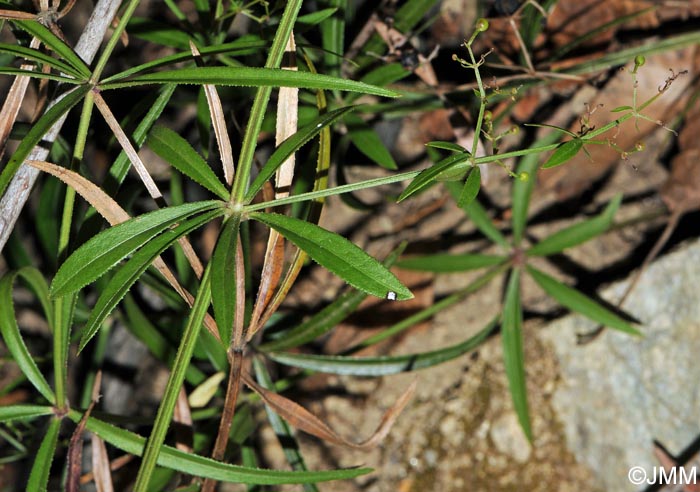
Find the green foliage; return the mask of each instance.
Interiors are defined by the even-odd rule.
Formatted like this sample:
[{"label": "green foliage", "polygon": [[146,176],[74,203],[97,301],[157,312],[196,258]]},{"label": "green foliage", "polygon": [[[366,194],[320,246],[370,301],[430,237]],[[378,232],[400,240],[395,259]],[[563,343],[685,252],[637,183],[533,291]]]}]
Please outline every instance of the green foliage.
[{"label": "green foliage", "polygon": [[[298,378],[315,371],[356,376],[384,376],[436,366],[472,351],[500,329],[504,364],[514,405],[526,437],[532,439],[527,395],[521,282],[526,274],[559,304],[613,329],[638,336],[633,324],[583,293],[550,276],[532,264],[604,234],[612,227],[623,197],[617,195],[598,216],[580,221],[529,245],[528,218],[538,168],[564,165],[589,144],[606,144],[597,138],[629,118],[646,118],[642,111],[657,98],[637,104],[635,90],[632,104],[618,107],[616,121],[575,134],[558,128],[522,149],[498,153],[497,141],[514,130],[497,135],[487,105],[502,95],[482,82],[480,68],[485,61],[471,50],[476,36],[490,27],[482,18],[465,46],[468,59],[453,58],[475,74],[474,138],[471,144],[437,141],[425,143],[435,162],[423,171],[394,172],[368,180],[328,187],[328,176],[337,133],[383,170],[397,171],[399,166],[372,126],[387,115],[443,106],[444,94],[402,94],[391,85],[413,73],[399,62],[377,60],[377,55],[396,50],[372,30],[357,54],[345,53],[346,33],[360,26],[351,1],[329,0],[299,16],[303,2],[194,2],[197,11],[187,15],[172,1],[164,3],[178,21],[133,18],[138,1],[128,0],[96,62],[88,63],[50,28],[32,20],[9,20],[52,53],[18,44],[0,43],[0,52],[15,59],[0,72],[46,80],[54,101],[25,132],[18,132],[18,144],[0,174],[0,193],[5,193],[18,170],[37,147],[58,136],[62,144],[50,156],[56,163],[32,163],[61,180],[40,181],[37,227],[44,257],[32,258],[24,250],[6,255],[41,267],[14,265],[0,280],[0,334],[22,376],[14,383],[33,388],[29,403],[0,406],[0,424],[31,424],[38,445],[26,481],[30,490],[44,490],[62,474],[65,451],[59,431],[66,420],[85,421],[86,429],[119,450],[141,457],[133,489],[142,492],[163,487],[178,473],[204,478],[202,489],[212,491],[216,481],[264,485],[301,484],[312,492],[317,482],[355,478],[372,470],[362,468],[308,471],[292,428],[301,428],[323,439],[333,431],[278,391],[295,383],[283,370],[275,383],[266,366],[275,362],[302,370]],[[406,245],[399,246],[382,263],[339,234],[318,226],[325,197],[411,180],[397,200],[402,202],[436,185],[445,186],[471,223],[498,248],[497,254],[439,252],[399,259]],[[84,367],[89,374],[74,376],[85,404],[104,358],[111,324],[118,319],[171,372],[146,438],[125,428],[141,422],[142,416],[96,416],[68,399],[69,367]],[[472,282],[334,355],[311,353],[304,345],[317,342],[356,311],[369,295],[396,301],[412,299],[412,293],[390,269],[395,263],[399,268],[440,273],[480,271]],[[411,354],[362,357],[355,352],[391,338],[465,299],[498,277],[507,279],[499,315],[474,335],[444,348]],[[278,310],[309,258],[347,282],[350,288],[306,319]],[[181,392],[228,368],[227,385],[209,388],[212,399],[194,420],[195,436],[191,453],[165,444]],[[51,334],[51,352],[35,358],[19,325],[14,294],[18,278],[33,292]],[[512,179],[510,232],[499,229],[478,199],[484,166],[502,166]],[[254,406],[261,399],[267,404],[268,420],[279,437],[291,443],[284,451],[294,471],[256,469]],[[435,0],[408,0],[395,12],[392,28],[409,34],[435,5]],[[143,62],[114,53],[124,31],[172,54]],[[168,163],[169,189],[159,191],[165,179],[150,175],[137,154],[144,143]],[[231,151],[239,151],[231,181],[220,180],[217,154],[231,138]],[[199,143],[172,130],[196,100]],[[526,46],[531,48],[541,28],[538,9],[529,8],[522,35]],[[299,117],[298,128],[283,131],[270,101]],[[237,15],[247,16],[255,27],[236,40],[228,36]],[[287,70],[283,63],[292,31],[297,39],[298,70]],[[277,183],[293,155],[300,162],[289,191]],[[90,144],[94,153],[115,159],[101,172],[84,159]],[[81,105],[76,132],[58,130],[69,111]],[[95,132],[94,104],[114,134],[107,139]],[[278,87],[300,88],[299,105],[272,93]],[[153,310],[140,292],[131,288],[146,285],[164,307]],[[108,108],[127,94],[141,101],[111,114]],[[265,133],[275,125],[282,143],[274,148],[266,142]],[[493,153],[481,155],[480,139],[493,143]],[[651,48],[645,47],[635,60],[634,74]],[[236,118],[249,114],[238,139]],[[244,359],[254,353],[254,380]],[[682,35],[674,44],[697,42],[697,37]],[[29,62],[38,70],[16,69],[20,61]],[[98,213],[113,225],[103,231]],[[173,247],[177,275],[169,270]],[[255,392],[238,396],[244,383]],[[132,166],[144,183],[127,175]],[[388,411],[390,421],[404,407]],[[264,249],[261,269],[255,255]],[[504,163],[519,160],[512,170]],[[562,133],[572,138],[560,144]],[[91,206],[86,210],[77,194]]]}]

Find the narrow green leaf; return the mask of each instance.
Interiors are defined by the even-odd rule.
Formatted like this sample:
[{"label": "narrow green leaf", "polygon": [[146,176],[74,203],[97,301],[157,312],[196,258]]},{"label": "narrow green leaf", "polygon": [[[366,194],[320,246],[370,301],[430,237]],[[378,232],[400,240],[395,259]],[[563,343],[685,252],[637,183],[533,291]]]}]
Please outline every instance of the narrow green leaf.
[{"label": "narrow green leaf", "polygon": [[379,376],[395,374],[428,368],[456,358],[478,347],[489,335],[493,330],[497,321],[497,317],[476,334],[464,341],[448,347],[432,351],[420,353],[395,356],[363,357],[318,355],[274,352],[266,355],[277,362],[290,366],[319,372],[343,375],[366,376]]},{"label": "narrow green leaf", "polygon": [[345,118],[348,129],[350,140],[360,152],[376,163],[385,168],[391,170],[395,170],[399,168],[388,150],[375,131],[364,122],[360,117],[353,114],[349,114]]},{"label": "narrow green leaf", "polygon": [[400,97],[399,93],[391,90],[357,81],[324,75],[273,68],[241,67],[193,67],[134,76],[126,80],[118,80],[111,82],[103,82],[100,87],[105,90],[136,86],[168,83],[183,84],[203,84],[258,87],[295,87],[309,89],[318,89],[348,91],[387,97]]},{"label": "narrow green leaf", "polygon": [[57,297],[76,291],[95,280],[114,267],[117,263],[147,242],[153,237],[172,225],[189,216],[223,206],[221,201],[201,201],[157,210],[134,218],[105,230],[92,238],[75,251],[61,266],[54,279],[51,286],[51,295]]},{"label": "narrow green leaf", "polygon": [[542,240],[528,250],[527,254],[531,256],[546,256],[558,253],[570,247],[581,244],[605,232],[612,225],[614,216],[620,206],[622,199],[622,194],[618,194],[610,202],[602,213],[595,218],[589,219],[573,225],[555,233]]},{"label": "narrow green leaf", "polygon": [[340,74],[340,68],[343,60],[345,45],[345,27],[348,4],[348,0],[325,0],[324,4],[336,9],[336,13],[320,25],[322,46],[324,53],[323,59],[327,72],[336,76]]},{"label": "narrow green leaf", "polygon": [[180,237],[189,233],[205,224],[221,214],[221,210],[214,210],[185,221],[173,229],[169,229],[152,239],[140,249],[116,272],[102,292],[91,312],[82,334],[78,350],[82,351],[85,346],[98,331],[104,321],[132,286],[158,256],[174,243]]},{"label": "narrow green leaf", "polygon": [[[362,468],[309,472],[302,472],[269,470],[226,464],[198,455],[181,451],[167,445],[163,445],[158,456],[158,465],[190,475],[234,483],[270,485],[305,483],[345,479],[350,479],[370,472],[372,469]],[[87,421],[86,428],[100,437],[107,442],[128,453],[139,456],[143,453],[145,438],[134,433],[114,426],[90,416]],[[72,409],[68,415],[74,422],[78,422],[83,415]]]},{"label": "narrow green leaf", "polygon": [[165,23],[139,17],[133,17],[129,20],[128,29],[129,34],[142,39],[155,43],[184,50],[188,48],[191,37],[186,31],[175,27]]},{"label": "narrow green leaf", "polygon": [[211,288],[212,292],[212,303],[216,322],[222,342],[225,347],[229,346],[232,339],[237,302],[236,269],[236,253],[238,245],[238,237],[240,226],[240,216],[235,215],[224,223],[219,239],[216,244],[212,258]]},{"label": "narrow green leaf", "polygon": [[[525,173],[529,174],[529,179],[525,180],[515,179],[512,191],[512,218],[513,242],[516,247],[520,246],[527,221],[527,217],[529,208],[531,194],[536,181],[536,173],[538,166],[539,153],[531,153],[526,155],[522,158],[517,170],[518,174]],[[558,140],[559,136],[557,133],[552,133],[535,142],[531,147],[533,149],[546,146],[553,143]]]},{"label": "narrow green leaf", "polygon": [[626,111],[634,109],[630,106],[624,105],[626,106],[619,106],[609,111],[614,112],[621,112]]},{"label": "narrow green leaf", "polygon": [[550,157],[541,168],[545,169],[555,167],[565,163],[571,159],[580,151],[583,146],[583,139],[577,138],[560,144]]},{"label": "narrow green leaf", "polygon": [[5,66],[0,66],[0,74],[18,76],[24,76],[37,79],[51,80],[71,85],[83,84],[82,80],[52,73],[47,73],[35,70],[28,70]]},{"label": "narrow green leaf", "polygon": [[91,74],[91,70],[75,51],[47,28],[36,21],[12,21],[31,35],[42,41],[42,43],[56,53],[69,64],[85,78],[89,78]]},{"label": "narrow green leaf", "polygon": [[70,65],[59,60],[38,50],[12,44],[0,43],[0,52],[10,54],[26,60],[34,61],[51,67],[64,73],[69,74],[80,80],[85,76],[79,71]]},{"label": "narrow green leaf", "polygon": [[398,202],[402,201],[432,184],[435,183],[438,177],[449,171],[457,173],[468,170],[471,165],[468,161],[471,159],[471,154],[466,153],[452,155],[442,160],[430,167],[420,172],[399,197]]},{"label": "narrow green leaf", "polygon": [[520,302],[520,269],[512,269],[505,296],[502,327],[502,339],[504,363],[514,408],[522,428],[528,440],[532,442],[532,433],[528,408],[522,334],[522,312]]},{"label": "narrow green leaf", "polygon": [[[351,289],[341,295],[333,302],[301,324],[285,333],[278,339],[261,345],[258,350],[267,351],[274,351],[285,350],[299,346],[311,341],[330,331],[339,323],[355,312],[362,301],[367,297],[367,293],[360,290]],[[382,264],[389,269],[405,249],[405,244],[402,244],[389,254]]]},{"label": "narrow green leaf", "polygon": [[527,271],[541,288],[550,296],[566,308],[579,313],[600,324],[633,335],[641,335],[641,333],[626,321],[600,304],[578,291],[560,282],[541,271],[530,266],[527,266]]},{"label": "narrow green leaf", "polygon": [[452,142],[442,141],[431,141],[425,144],[426,148],[427,147],[461,153],[467,152],[467,149],[462,146]]},{"label": "narrow green leaf", "polygon": [[30,405],[10,405],[8,406],[0,406],[0,422],[4,423],[19,420],[30,420],[39,417],[53,414],[54,410],[52,406]]},{"label": "narrow green leaf", "polygon": [[51,465],[55,454],[61,422],[61,418],[52,418],[44,435],[40,446],[36,454],[27,484],[27,491],[46,492],[51,469]]},{"label": "narrow green leaf", "polygon": [[276,230],[306,253],[315,261],[340,277],[349,284],[358,289],[381,298],[393,297],[397,300],[405,300],[413,297],[412,293],[384,266],[348,240],[337,234],[333,233],[313,224],[283,215],[254,212],[250,216]]},{"label": "narrow green leaf", "polygon": [[477,165],[470,170],[464,185],[457,201],[457,204],[461,209],[467,206],[475,200],[480,189],[481,183],[481,178],[480,167]]},{"label": "narrow green leaf", "polygon": [[[206,56],[221,55],[242,55],[254,53],[267,49],[270,44],[257,38],[253,39],[243,37],[230,43],[219,44],[212,46],[204,46],[199,48],[202,57]],[[123,71],[104,79],[102,83],[124,79],[132,75],[181,62],[194,61],[195,57],[192,53],[187,42],[182,52],[171,55],[160,57],[142,64],[131,67]]]},{"label": "narrow green leaf", "polygon": [[157,125],[151,130],[146,144],[158,155],[174,166],[178,170],[225,201],[229,199],[229,192],[207,163],[185,139],[175,132],[164,126]]},{"label": "narrow green leaf", "polygon": [[508,260],[506,257],[497,255],[475,254],[435,254],[431,255],[419,256],[404,259],[398,262],[397,266],[404,269],[441,273],[448,273],[473,270],[500,264]]},{"label": "narrow green leaf", "polygon": [[333,15],[334,13],[338,11],[338,8],[334,7],[330,8],[326,8],[297,17],[297,23],[309,27],[314,26],[322,22]]},{"label": "narrow green leaf", "polygon": [[[0,329],[5,345],[23,373],[36,389],[51,403],[56,403],[55,395],[28,350],[25,344],[16,321],[12,292],[13,283],[17,276],[22,276],[30,282],[39,285],[44,281],[39,272],[31,267],[25,267],[21,269],[7,274],[0,279],[0,307]],[[47,301],[40,296],[41,303],[48,312],[53,312]],[[52,317],[49,313],[47,318],[52,325]]]},{"label": "narrow green leaf", "polygon": [[75,105],[81,100],[90,89],[88,86],[81,86],[68,93],[58,102],[47,110],[36,123],[32,125],[29,131],[20,143],[0,175],[0,197],[4,194],[13,176],[30,153],[53,125],[57,121]]},{"label": "narrow green leaf", "polygon": [[319,134],[323,129],[328,127],[350,111],[354,110],[356,106],[347,106],[319,116],[311,122],[283,141],[278,148],[274,151],[258,174],[248,190],[245,197],[245,202],[250,202],[262,187],[264,183],[270,179],[281,165],[294,153],[305,144]]},{"label": "narrow green leaf", "polygon": [[[478,229],[488,238],[493,242],[506,249],[510,250],[510,245],[506,239],[492,222],[483,206],[475,199],[463,209]],[[461,186],[457,183],[444,183],[456,201],[461,193]]]}]

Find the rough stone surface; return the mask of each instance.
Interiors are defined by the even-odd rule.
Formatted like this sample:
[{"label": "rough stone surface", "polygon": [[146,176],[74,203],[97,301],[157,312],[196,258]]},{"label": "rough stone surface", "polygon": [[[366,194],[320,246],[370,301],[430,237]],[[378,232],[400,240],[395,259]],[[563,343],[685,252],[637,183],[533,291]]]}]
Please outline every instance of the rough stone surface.
[{"label": "rough stone surface", "polygon": [[[595,325],[580,317],[571,316],[554,323],[541,331],[542,338],[551,344],[558,360],[561,380],[553,396],[552,403],[563,426],[568,445],[579,461],[588,465],[596,474],[607,490],[628,491],[639,490],[628,479],[628,470],[634,466],[643,466],[650,476],[659,464],[652,451],[653,440],[657,440],[675,456],[685,450],[700,433],[700,390],[697,384],[700,374],[697,358],[700,353],[700,304],[697,299],[700,288],[700,242],[695,242],[655,262],[643,276],[623,308],[642,321],[643,337],[639,338],[608,330],[592,342],[583,346],[576,345],[576,334],[591,330]],[[602,295],[613,302],[624,291],[625,282],[609,287]]]}]

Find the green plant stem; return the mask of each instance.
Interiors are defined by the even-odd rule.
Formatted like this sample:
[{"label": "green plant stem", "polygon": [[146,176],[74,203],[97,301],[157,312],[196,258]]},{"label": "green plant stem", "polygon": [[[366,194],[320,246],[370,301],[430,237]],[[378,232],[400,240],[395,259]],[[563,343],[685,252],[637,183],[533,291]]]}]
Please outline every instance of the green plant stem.
[{"label": "green plant stem", "polygon": [[185,373],[190,362],[199,333],[211,299],[210,270],[209,264],[203,273],[199,290],[180,343],[173,365],[171,375],[166,386],[165,393],[158,409],[152,432],[146,444],[141,465],[138,472],[133,492],[147,492],[150,480],[152,475],[172,417],[179,391],[184,381]]},{"label": "green plant stem", "polygon": [[[72,294],[67,296],[59,297],[54,304],[55,329],[53,335],[53,353],[54,381],[57,407],[61,411],[68,409],[67,390],[67,367],[68,347],[70,339],[70,327],[72,323],[72,312],[76,299],[76,295]],[[58,260],[59,264],[65,259],[69,245],[76,192],[72,187],[67,187],[65,196],[58,243]],[[88,91],[84,100],[72,161],[72,168],[78,168],[83,157],[93,106],[93,92]]]},{"label": "green plant stem", "polygon": [[379,333],[364,340],[358,344],[344,352],[345,355],[350,354],[368,346],[376,344],[409,328],[414,325],[431,317],[440,311],[460,301],[485,286],[494,278],[504,272],[512,266],[511,261],[504,261],[504,263],[494,266],[468,285],[432,305],[432,306],[402,320]]},{"label": "green plant stem", "polygon": [[[470,42],[466,45],[467,49],[475,75],[476,81],[479,89],[480,99],[479,114],[476,121],[476,127],[475,127],[471,153],[472,159],[476,156],[481,132],[486,105],[486,94],[480,74],[479,68],[479,64],[477,64]],[[476,37],[474,36],[472,40]]]},{"label": "green plant stem", "polygon": [[[250,117],[245,132],[240,156],[238,162],[239,167],[235,175],[230,202],[235,207],[241,207],[249,183],[254,154],[258,137],[272,90],[272,87],[260,87],[257,91],[250,113]],[[292,0],[287,3],[269,53],[265,68],[278,68],[282,61],[285,48],[303,0]]]},{"label": "green plant stem", "polygon": [[90,79],[91,83],[96,84],[99,80],[104,69],[112,53],[120,39],[121,34],[123,33],[135,10],[139,3],[139,0],[131,0],[123,11],[119,22],[117,26],[114,30],[95,66],[93,73]]}]

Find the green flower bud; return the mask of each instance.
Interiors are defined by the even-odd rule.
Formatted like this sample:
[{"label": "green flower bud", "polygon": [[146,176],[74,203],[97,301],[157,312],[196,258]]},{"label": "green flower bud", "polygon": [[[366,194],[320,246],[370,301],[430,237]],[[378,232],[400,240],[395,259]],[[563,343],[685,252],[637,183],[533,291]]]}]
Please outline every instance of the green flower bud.
[{"label": "green flower bud", "polygon": [[489,26],[489,21],[483,18],[479,18],[477,22],[475,27],[476,31],[480,32],[484,32],[488,30]]}]

